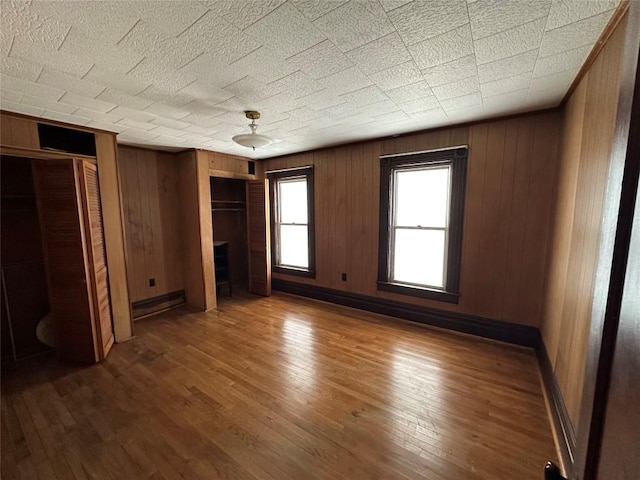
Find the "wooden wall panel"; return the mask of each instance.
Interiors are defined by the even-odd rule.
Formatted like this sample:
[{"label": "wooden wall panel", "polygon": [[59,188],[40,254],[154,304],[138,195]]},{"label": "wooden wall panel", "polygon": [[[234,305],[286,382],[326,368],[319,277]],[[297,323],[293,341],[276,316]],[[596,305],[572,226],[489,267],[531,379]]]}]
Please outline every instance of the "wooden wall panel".
[{"label": "wooden wall panel", "polygon": [[578,421],[582,396],[587,344],[594,284],[597,251],[600,234],[603,204],[617,109],[620,62],[625,25],[622,21],[570,98],[565,111],[561,160],[555,198],[556,209],[553,213],[553,235],[550,241],[551,249],[547,269],[547,286],[543,308],[542,333],[568,413],[576,431],[580,428]]},{"label": "wooden wall panel", "polygon": [[25,118],[3,114],[0,123],[0,144],[4,146],[8,146],[32,149],[40,149],[37,125],[35,121]]},{"label": "wooden wall panel", "polygon": [[[119,146],[118,151],[118,162],[120,171],[125,217],[125,236],[127,244],[129,273],[129,285],[132,303],[184,289],[182,250],[180,198],[178,187],[179,163],[173,154],[158,151]],[[151,287],[148,282],[151,278],[155,279],[155,286]]]},{"label": "wooden wall panel", "polygon": [[[544,113],[368,142],[261,161],[264,171],[308,165],[315,165],[316,245],[316,279],[306,279],[279,273],[273,277],[447,310],[452,310],[527,325],[538,326],[541,312],[553,187],[556,172],[561,118],[560,113]],[[377,271],[379,204],[379,157],[384,154],[405,153],[451,147],[469,144],[469,158],[464,229],[460,303],[456,305],[381,291],[376,289]],[[347,282],[341,280],[341,272],[347,273]]]}]

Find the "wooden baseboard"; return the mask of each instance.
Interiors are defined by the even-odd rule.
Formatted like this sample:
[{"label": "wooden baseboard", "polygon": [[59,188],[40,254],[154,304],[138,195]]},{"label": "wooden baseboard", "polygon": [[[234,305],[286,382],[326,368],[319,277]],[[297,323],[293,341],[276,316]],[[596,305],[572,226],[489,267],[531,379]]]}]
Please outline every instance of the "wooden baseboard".
[{"label": "wooden baseboard", "polygon": [[152,314],[159,313],[168,309],[184,304],[186,300],[185,291],[183,290],[173,292],[132,303],[132,315],[134,320],[137,320]]},{"label": "wooden baseboard", "polygon": [[526,326],[471,315],[423,307],[390,300],[341,291],[313,285],[304,284],[273,278],[271,287],[275,290],[316,299],[395,317],[411,321],[509,343],[538,349],[541,343],[541,338],[538,328]]},{"label": "wooden baseboard", "polygon": [[537,352],[538,360],[544,386],[549,405],[551,417],[550,419],[553,424],[554,435],[563,467],[565,471],[565,475],[570,475],[573,469],[574,459],[576,444],[576,435],[567,410],[557,381],[555,376],[551,362],[543,342],[541,342]]}]

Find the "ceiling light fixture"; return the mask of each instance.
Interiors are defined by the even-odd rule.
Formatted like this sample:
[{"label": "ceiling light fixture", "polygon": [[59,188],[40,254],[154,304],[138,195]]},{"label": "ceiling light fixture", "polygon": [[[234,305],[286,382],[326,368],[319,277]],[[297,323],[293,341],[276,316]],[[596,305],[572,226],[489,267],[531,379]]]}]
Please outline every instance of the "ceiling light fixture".
[{"label": "ceiling light fixture", "polygon": [[244,111],[246,118],[251,120],[251,123],[248,125],[251,130],[251,134],[239,134],[232,137],[232,140],[239,145],[255,150],[257,148],[264,147],[272,143],[273,141],[270,137],[255,133],[258,126],[254,121],[260,118],[260,113],[256,111]]}]

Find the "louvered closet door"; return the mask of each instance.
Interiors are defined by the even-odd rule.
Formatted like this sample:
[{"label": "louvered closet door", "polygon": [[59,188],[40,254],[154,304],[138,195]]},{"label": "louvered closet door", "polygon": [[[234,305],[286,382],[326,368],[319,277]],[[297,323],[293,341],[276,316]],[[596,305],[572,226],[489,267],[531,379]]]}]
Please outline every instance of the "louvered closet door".
[{"label": "louvered closet door", "polygon": [[271,295],[271,265],[270,230],[268,180],[249,180],[247,184],[247,224],[249,256],[249,291],[260,295],[267,296]]},{"label": "louvered closet door", "polygon": [[97,167],[89,162],[82,160],[76,160],[76,165],[81,182],[83,196],[84,198],[83,209],[88,256],[92,286],[92,297],[98,337],[100,359],[105,358],[114,342],[112,319],[108,282],[104,236]]},{"label": "louvered closet door", "polygon": [[50,304],[54,320],[58,353],[63,359],[85,362],[95,362],[100,360],[93,310],[92,291],[86,255],[84,226],[82,222],[82,199],[79,176],[72,159],[63,160],[33,160],[32,168],[43,242]]}]

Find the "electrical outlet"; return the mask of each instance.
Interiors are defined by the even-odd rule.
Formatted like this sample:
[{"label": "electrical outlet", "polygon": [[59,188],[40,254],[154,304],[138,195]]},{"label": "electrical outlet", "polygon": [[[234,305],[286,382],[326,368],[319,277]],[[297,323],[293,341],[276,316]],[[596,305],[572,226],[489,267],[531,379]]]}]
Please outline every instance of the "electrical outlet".
[{"label": "electrical outlet", "polygon": [[342,273],[341,276],[342,281],[347,281],[347,273]]},{"label": "electrical outlet", "polygon": [[150,278],[149,281],[149,286],[151,287],[155,287],[155,278]]}]

